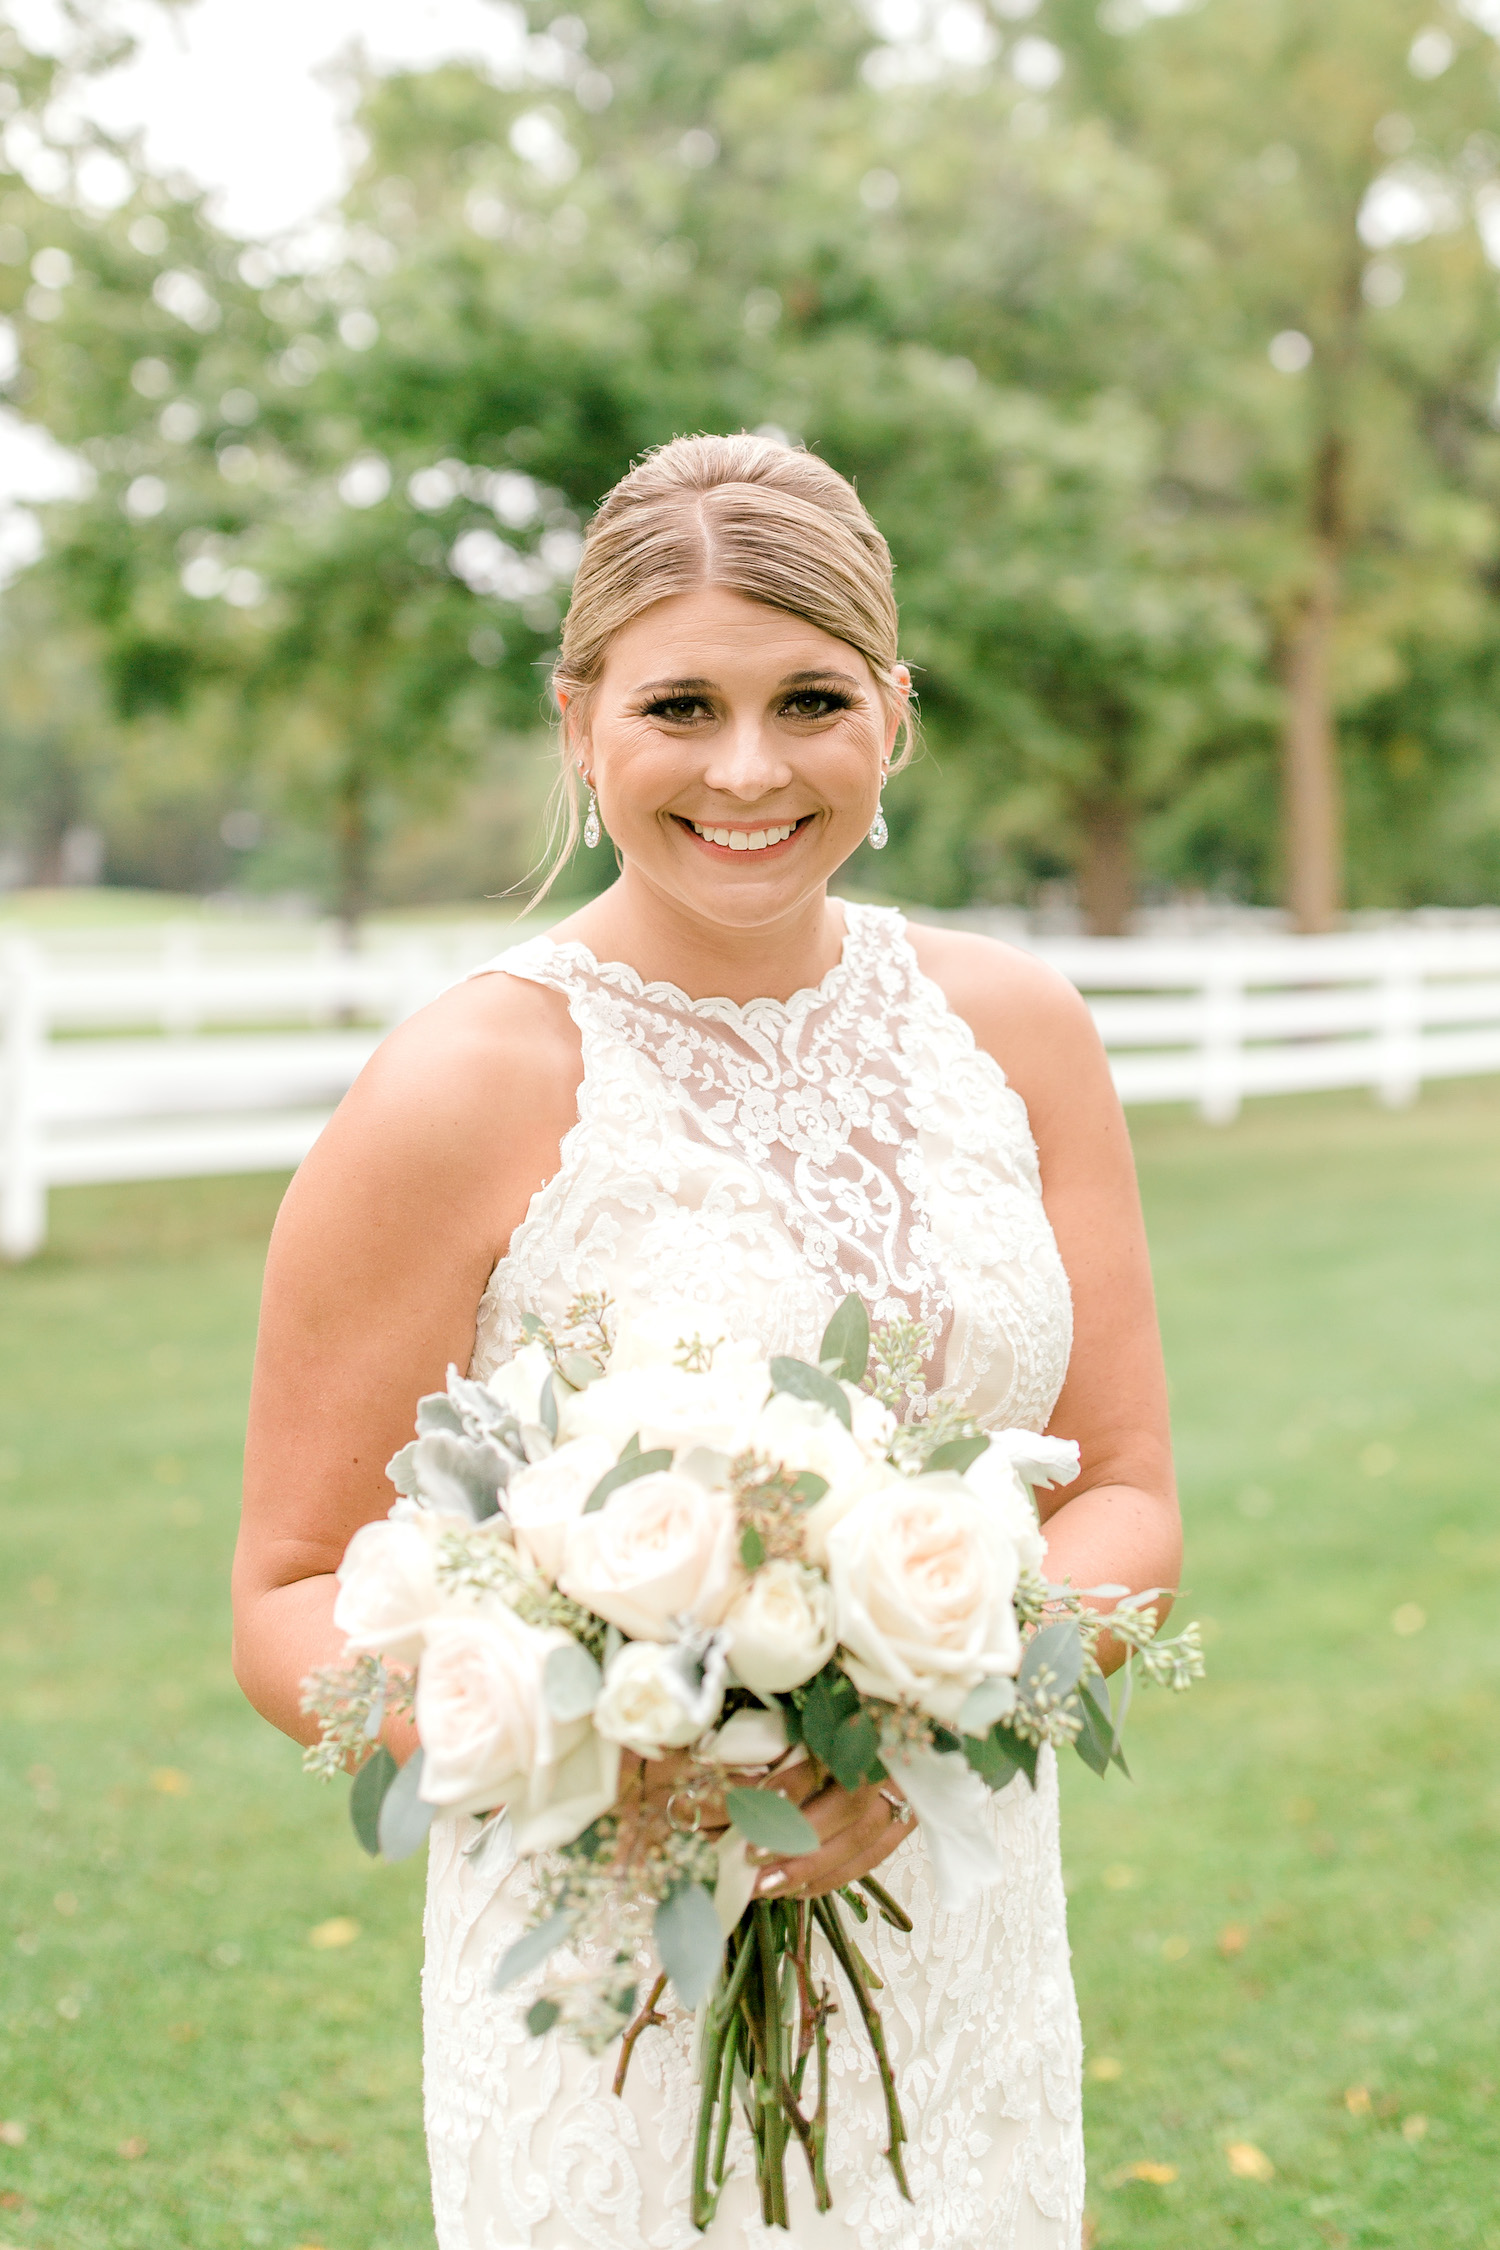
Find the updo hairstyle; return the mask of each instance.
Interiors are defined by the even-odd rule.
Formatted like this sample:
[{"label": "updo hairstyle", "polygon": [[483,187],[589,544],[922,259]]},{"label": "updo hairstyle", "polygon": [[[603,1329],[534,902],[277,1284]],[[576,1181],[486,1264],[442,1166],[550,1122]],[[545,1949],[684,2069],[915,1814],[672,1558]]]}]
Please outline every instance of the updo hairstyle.
[{"label": "updo hairstyle", "polygon": [[[889,548],[849,482],[818,456],[766,436],[740,435],[679,437],[649,453],[607,494],[588,527],[552,683],[583,721],[615,635],[650,606],[670,596],[719,586],[795,616],[853,647],[867,660],[888,711],[899,695],[897,621]],[[581,824],[575,768],[565,726],[559,737],[561,769],[549,809],[548,872],[532,903],[542,898],[578,842]],[[909,714],[893,769],[905,764],[914,746]]]}]

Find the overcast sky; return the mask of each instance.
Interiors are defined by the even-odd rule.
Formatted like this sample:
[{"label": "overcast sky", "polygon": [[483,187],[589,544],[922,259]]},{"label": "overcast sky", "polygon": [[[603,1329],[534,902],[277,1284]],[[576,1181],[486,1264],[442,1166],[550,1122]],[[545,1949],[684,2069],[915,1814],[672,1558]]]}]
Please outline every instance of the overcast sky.
[{"label": "overcast sky", "polygon": [[[344,95],[330,66],[357,42],[377,68],[423,67],[454,56],[477,61],[505,80],[514,77],[525,27],[519,13],[501,0],[196,0],[171,10],[151,0],[99,0],[96,17],[133,34],[140,43],[130,62],[83,87],[77,105],[115,135],[143,134],[145,159],[154,172],[182,171],[214,193],[214,216],[230,231],[251,238],[277,234],[311,217],[340,193],[347,175]],[[28,522],[5,521],[9,502],[50,496],[66,484],[69,463],[43,436],[0,409],[0,577],[36,536]],[[11,0],[10,16],[29,43],[48,52],[66,53],[72,36],[55,0]],[[7,346],[0,335],[0,373]]]}]

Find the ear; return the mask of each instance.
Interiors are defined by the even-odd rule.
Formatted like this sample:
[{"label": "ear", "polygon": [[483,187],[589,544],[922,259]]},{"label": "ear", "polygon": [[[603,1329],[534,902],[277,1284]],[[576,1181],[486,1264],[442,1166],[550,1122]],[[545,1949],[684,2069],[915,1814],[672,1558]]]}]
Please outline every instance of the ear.
[{"label": "ear", "polygon": [[895,695],[887,723],[883,752],[884,763],[888,766],[893,754],[897,736],[908,711],[912,690],[911,672],[906,665],[899,662],[892,667],[890,678]]}]

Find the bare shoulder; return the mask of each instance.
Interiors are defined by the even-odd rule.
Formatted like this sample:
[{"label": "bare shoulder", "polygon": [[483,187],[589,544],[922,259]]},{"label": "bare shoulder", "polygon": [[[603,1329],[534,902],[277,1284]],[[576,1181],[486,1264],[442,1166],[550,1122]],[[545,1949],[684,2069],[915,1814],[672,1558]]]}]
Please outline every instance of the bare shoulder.
[{"label": "bare shoulder", "polygon": [[466,980],[415,1013],[379,1044],[305,1163],[290,1202],[385,1214],[381,1232],[400,1237],[434,1224],[446,1238],[456,1226],[483,1238],[482,1255],[497,1256],[537,1186],[555,1169],[560,1140],[575,1117],[581,1066],[578,1037],[560,995],[519,978],[496,972]]},{"label": "bare shoulder", "polygon": [[1108,1089],[1108,1067],[1089,1009],[1076,987],[1059,971],[1026,950],[967,930],[910,924],[907,931],[922,971],[940,987],[951,1008],[971,1027],[977,1043],[995,1058],[1026,1104],[1034,1132],[1040,1139],[1063,1099],[1074,1105],[1085,1091]]}]

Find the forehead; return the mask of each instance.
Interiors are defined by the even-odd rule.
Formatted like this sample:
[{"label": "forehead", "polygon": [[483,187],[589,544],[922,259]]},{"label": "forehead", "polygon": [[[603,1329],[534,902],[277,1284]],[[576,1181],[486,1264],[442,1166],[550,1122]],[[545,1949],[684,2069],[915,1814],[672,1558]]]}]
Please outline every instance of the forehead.
[{"label": "forehead", "polygon": [[739,684],[773,684],[791,674],[831,670],[873,687],[873,675],[863,656],[847,643],[802,618],[720,587],[663,598],[616,633],[606,657],[602,684],[624,693],[646,681],[690,679],[727,687]]}]

